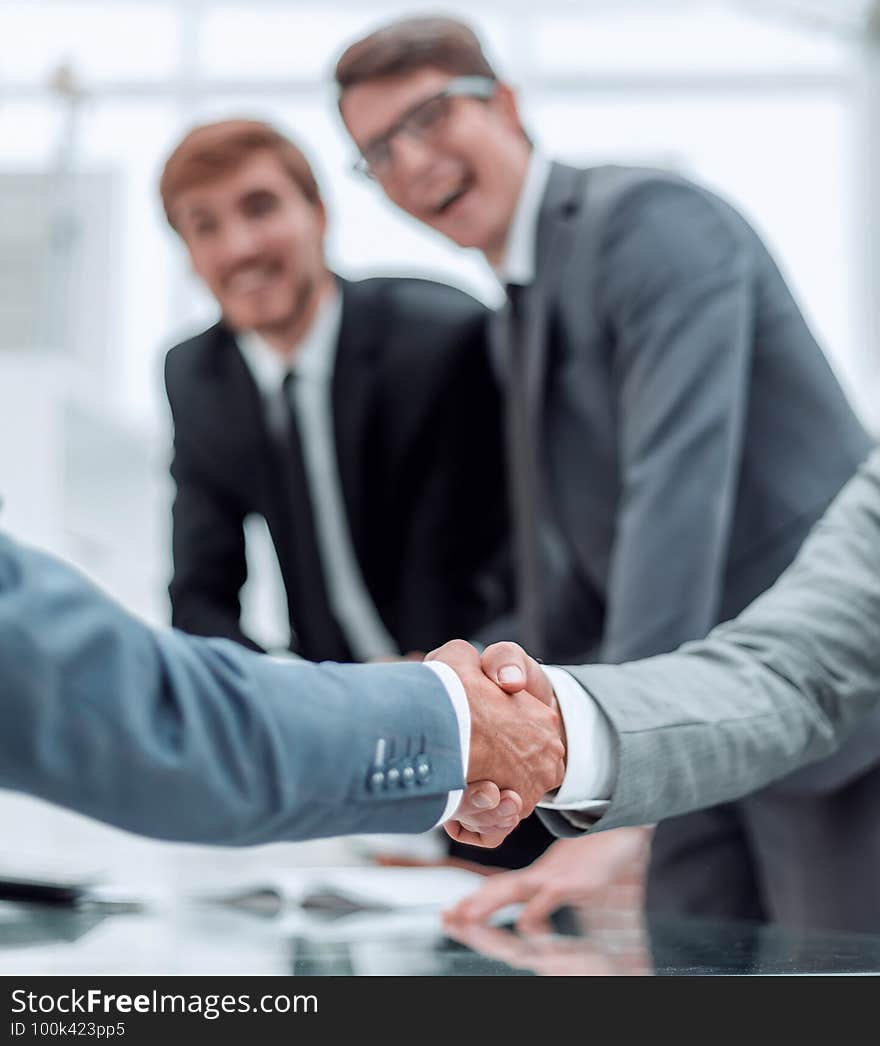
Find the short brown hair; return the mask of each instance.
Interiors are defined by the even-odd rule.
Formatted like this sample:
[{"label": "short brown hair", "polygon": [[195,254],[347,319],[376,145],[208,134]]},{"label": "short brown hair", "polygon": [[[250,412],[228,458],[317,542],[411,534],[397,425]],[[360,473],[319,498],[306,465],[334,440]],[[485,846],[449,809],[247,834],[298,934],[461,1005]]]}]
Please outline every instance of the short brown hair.
[{"label": "short brown hair", "polygon": [[470,27],[454,19],[435,17],[415,17],[392,22],[350,45],[336,63],[335,77],[340,93],[359,83],[380,78],[400,75],[426,67],[433,67],[456,76],[482,76],[497,79],[495,72],[485,55],[479,39]]},{"label": "short brown hair", "polygon": [[167,159],[160,178],[159,189],[165,213],[170,225],[175,228],[172,212],[173,202],[181,192],[235,171],[254,153],[265,150],[273,153],[310,203],[317,205],[321,203],[320,192],[313,172],[303,152],[288,138],[270,125],[257,120],[233,119],[199,126],[188,132]]}]

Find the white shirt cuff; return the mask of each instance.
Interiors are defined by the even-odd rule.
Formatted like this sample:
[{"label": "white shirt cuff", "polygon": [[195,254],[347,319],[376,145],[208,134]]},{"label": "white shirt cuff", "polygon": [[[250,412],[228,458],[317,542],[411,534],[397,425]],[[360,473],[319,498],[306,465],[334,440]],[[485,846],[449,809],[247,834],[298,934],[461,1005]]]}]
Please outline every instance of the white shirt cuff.
[{"label": "white shirt cuff", "polygon": [[[471,722],[468,700],[462,683],[454,670],[448,665],[439,661],[424,662],[425,666],[433,671],[444,685],[453,707],[458,722],[462,763],[462,777],[466,782],[469,757]],[[458,789],[450,792],[442,816],[436,824],[435,828],[450,820],[462,799],[463,790]]]},{"label": "white shirt cuff", "polygon": [[566,732],[567,763],[565,777],[555,795],[549,794],[538,805],[543,808],[576,810],[600,816],[608,806],[617,777],[617,755],[611,727],[598,705],[572,675],[557,667],[545,666],[545,671],[554,689]]}]

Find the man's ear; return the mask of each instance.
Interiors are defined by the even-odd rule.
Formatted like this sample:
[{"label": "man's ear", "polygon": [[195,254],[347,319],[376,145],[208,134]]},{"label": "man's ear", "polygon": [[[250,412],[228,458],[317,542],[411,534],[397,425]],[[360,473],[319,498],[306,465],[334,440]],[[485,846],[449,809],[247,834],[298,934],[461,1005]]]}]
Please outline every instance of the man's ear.
[{"label": "man's ear", "polygon": [[345,90],[341,90],[338,95],[337,100],[337,110],[341,121],[347,132],[348,132],[348,125],[345,118],[344,107],[346,96]]}]

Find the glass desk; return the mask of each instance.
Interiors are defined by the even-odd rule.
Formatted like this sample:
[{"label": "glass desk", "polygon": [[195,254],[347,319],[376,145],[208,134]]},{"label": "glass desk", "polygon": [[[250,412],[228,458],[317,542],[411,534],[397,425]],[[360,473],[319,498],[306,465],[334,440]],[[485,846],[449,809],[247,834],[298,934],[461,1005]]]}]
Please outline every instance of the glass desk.
[{"label": "glass desk", "polygon": [[552,934],[526,940],[504,927],[479,927],[448,936],[436,912],[356,913],[334,917],[293,909],[270,915],[166,898],[146,910],[126,912],[90,904],[76,909],[0,901],[0,976],[145,974],[290,975],[522,975],[857,974],[880,973],[880,937],[833,933],[796,934],[777,928],[652,917],[645,919],[637,913],[564,909],[554,917]]}]

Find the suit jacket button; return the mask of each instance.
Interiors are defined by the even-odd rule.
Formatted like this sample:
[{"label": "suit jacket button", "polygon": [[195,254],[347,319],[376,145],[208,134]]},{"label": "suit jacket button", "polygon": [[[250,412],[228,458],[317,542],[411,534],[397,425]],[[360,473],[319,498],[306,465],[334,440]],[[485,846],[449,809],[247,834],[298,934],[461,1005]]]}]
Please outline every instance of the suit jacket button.
[{"label": "suit jacket button", "polygon": [[430,764],[428,760],[424,758],[418,762],[416,766],[416,772],[419,783],[428,780],[430,773]]},{"label": "suit jacket button", "polygon": [[370,786],[371,790],[379,790],[385,785],[385,773],[381,771],[374,771],[370,778]]},{"label": "suit jacket button", "polygon": [[410,765],[406,765],[402,771],[403,785],[410,785],[414,782],[416,773],[414,768]]},{"label": "suit jacket button", "polygon": [[395,767],[391,767],[387,772],[386,776],[388,785],[391,786],[398,784],[401,777],[400,770]]}]

